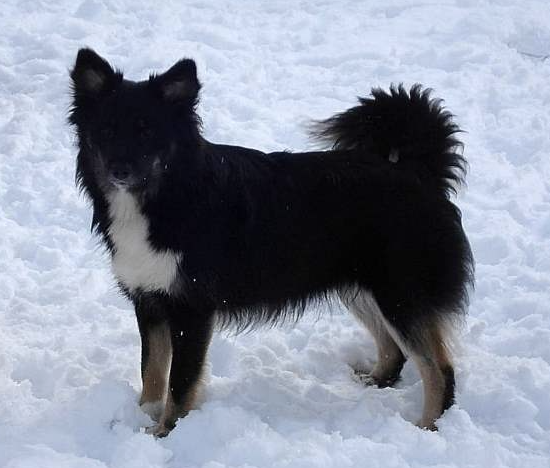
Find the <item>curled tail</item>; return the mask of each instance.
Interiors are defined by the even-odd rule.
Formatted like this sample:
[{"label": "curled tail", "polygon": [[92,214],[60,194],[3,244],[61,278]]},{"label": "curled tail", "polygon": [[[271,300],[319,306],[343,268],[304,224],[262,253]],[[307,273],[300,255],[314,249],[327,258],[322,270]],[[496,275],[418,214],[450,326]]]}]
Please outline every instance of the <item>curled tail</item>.
[{"label": "curled tail", "polygon": [[392,162],[415,170],[421,178],[430,180],[448,198],[464,181],[467,164],[461,153],[462,143],[453,136],[461,130],[453,121],[451,114],[443,108],[441,100],[430,98],[431,89],[423,90],[421,85],[415,84],[408,93],[402,85],[397,86],[391,85],[389,93],[377,87],[372,90],[372,97],[358,99],[361,104],[317,124],[312,132],[314,137],[330,144],[333,149],[340,150],[362,149],[378,154]]}]

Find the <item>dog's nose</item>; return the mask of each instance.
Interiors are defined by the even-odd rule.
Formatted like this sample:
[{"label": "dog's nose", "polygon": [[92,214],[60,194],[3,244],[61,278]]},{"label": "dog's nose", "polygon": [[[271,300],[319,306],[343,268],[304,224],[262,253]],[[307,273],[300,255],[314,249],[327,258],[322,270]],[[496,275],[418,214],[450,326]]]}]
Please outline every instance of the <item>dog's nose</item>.
[{"label": "dog's nose", "polygon": [[116,164],[118,165],[113,165],[111,168],[111,173],[114,179],[115,179],[122,182],[127,180],[130,176],[130,169],[128,165],[126,164]]}]

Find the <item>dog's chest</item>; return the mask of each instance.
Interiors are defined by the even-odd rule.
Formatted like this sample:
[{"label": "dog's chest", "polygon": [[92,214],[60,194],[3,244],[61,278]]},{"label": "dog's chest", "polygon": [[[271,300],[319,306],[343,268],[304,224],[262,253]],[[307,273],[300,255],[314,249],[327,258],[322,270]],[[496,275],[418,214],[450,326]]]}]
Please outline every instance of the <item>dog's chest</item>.
[{"label": "dog's chest", "polygon": [[149,241],[149,222],[142,213],[133,195],[124,190],[116,190],[108,198],[111,222],[108,233],[113,244],[112,263],[113,272],[118,281],[132,292],[137,290],[170,292],[177,274],[179,255],[170,250],[160,251],[153,248]]}]

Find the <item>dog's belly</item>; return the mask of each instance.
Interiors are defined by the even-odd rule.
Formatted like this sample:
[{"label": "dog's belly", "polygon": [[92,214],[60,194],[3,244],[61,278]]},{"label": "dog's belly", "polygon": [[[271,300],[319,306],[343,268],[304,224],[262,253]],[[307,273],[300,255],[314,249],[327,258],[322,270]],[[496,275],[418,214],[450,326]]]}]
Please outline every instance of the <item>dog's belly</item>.
[{"label": "dog's belly", "polygon": [[114,247],[112,257],[112,269],[116,279],[132,292],[139,289],[143,291],[163,291],[169,293],[176,277],[180,255],[169,250],[161,251],[152,248],[148,240],[149,230],[148,222],[141,212],[133,195],[124,190],[117,190],[108,197],[111,222],[108,233]]}]

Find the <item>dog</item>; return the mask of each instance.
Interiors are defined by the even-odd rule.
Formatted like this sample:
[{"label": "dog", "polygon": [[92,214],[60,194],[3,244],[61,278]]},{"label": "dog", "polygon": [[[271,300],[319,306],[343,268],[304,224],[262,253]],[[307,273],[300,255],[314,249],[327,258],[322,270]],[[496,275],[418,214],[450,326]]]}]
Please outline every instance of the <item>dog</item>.
[{"label": "dog", "polygon": [[194,60],[181,59],[166,72],[138,82],[128,80],[91,49],[80,49],[71,72],[73,99],[68,121],[75,127],[78,149],[75,180],[93,204],[92,230],[98,234],[111,255],[112,270],[121,290],[134,304],[142,345],[141,367],[143,386],[140,403],[156,422],[147,432],[165,437],[194,406],[213,329],[217,323],[242,328],[299,317],[309,303],[337,297],[374,336],[379,358],[371,371],[360,376],[366,383],[385,387],[395,383],[408,356],[418,368],[423,382],[424,405],[419,427],[436,429],[436,421],[454,402],[455,377],[448,342],[455,324],[465,315],[474,274],[472,254],[461,224],[461,212],[449,199],[465,179],[466,163],[451,114],[419,84],[407,91],[402,85],[392,86],[388,92],[376,88],[355,107],[315,124],[314,135],[329,146],[328,150],[302,153],[279,152],[267,154],[255,149],[211,143],[202,136],[200,119],[196,112],[200,87]]}]

